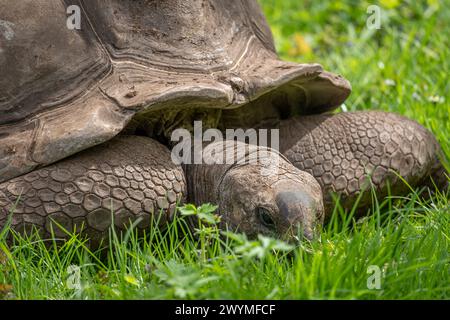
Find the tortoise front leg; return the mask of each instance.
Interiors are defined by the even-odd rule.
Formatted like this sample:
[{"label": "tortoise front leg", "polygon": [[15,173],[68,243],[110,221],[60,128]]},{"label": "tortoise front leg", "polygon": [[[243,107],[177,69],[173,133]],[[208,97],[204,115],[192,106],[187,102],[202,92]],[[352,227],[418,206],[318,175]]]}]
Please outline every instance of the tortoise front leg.
[{"label": "tortoise front leg", "polygon": [[52,230],[57,237],[65,237],[66,233],[58,227],[58,224],[70,232],[83,229],[94,247],[108,237],[108,230],[112,223],[112,212],[115,226],[121,229],[138,218],[143,218],[137,228],[144,228],[148,226],[152,216],[161,214],[160,223],[166,222],[175,211],[177,202],[182,200],[186,193],[186,184],[182,168],[171,161],[170,151],[164,146],[150,138],[134,136],[120,136],[108,142],[82,152],[56,163],[0,184],[0,228],[4,226],[7,219],[7,212],[13,209],[12,228],[18,231],[28,231],[32,227],[36,227],[44,238],[50,238]]},{"label": "tortoise front leg", "polygon": [[[409,189],[405,183],[399,179],[396,173],[400,174],[413,188],[430,184],[430,175],[438,186],[442,187],[447,184],[445,170],[439,160],[442,154],[439,144],[431,133],[416,122],[395,114],[380,112],[356,112],[331,115],[319,115],[293,118],[281,121],[280,132],[280,151],[298,168],[312,174],[321,185],[324,196],[325,211],[329,215],[334,206],[331,194],[334,193],[340,196],[340,202],[346,210],[352,208],[359,194],[372,183],[380,197],[387,196],[389,183],[392,195],[401,195],[407,193]],[[361,199],[358,212],[361,213],[370,206],[371,196],[369,192],[365,192]]]}]

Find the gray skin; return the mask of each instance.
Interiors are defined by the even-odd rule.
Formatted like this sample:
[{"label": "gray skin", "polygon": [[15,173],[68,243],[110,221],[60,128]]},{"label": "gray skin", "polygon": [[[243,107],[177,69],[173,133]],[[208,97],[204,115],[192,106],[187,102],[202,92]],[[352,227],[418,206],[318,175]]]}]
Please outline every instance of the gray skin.
[{"label": "gray skin", "polygon": [[[382,195],[386,189],[386,181],[390,180],[394,190],[400,194],[406,192],[399,180],[391,179],[390,170],[399,170],[413,186],[426,185],[428,177],[444,172],[438,160],[440,149],[434,137],[416,123],[398,116],[376,113],[328,114],[347,98],[351,90],[349,82],[342,77],[325,71],[317,64],[298,64],[281,61],[276,54],[270,30],[256,0],[186,0],[154,1],[90,0],[50,2],[45,0],[10,1],[0,8],[0,18],[7,31],[1,29],[0,80],[0,228],[6,224],[9,211],[13,211],[12,228],[18,231],[28,231],[35,226],[46,237],[64,237],[67,231],[85,232],[94,247],[106,238],[108,229],[113,223],[110,212],[114,212],[114,224],[119,230],[140,217],[139,228],[147,228],[152,218],[157,218],[163,224],[172,218],[177,203],[191,202],[198,204],[209,202],[218,204],[222,222],[253,237],[260,233],[293,239],[298,231],[311,239],[316,228],[331,211],[330,190],[339,194],[347,207],[353,203],[356,195],[365,189],[361,171],[367,167],[373,171],[372,181]],[[170,158],[170,136],[177,127],[191,130],[194,120],[202,120],[205,128],[280,128],[281,154],[269,149],[275,164],[263,175],[264,157],[251,163],[226,165],[175,165]],[[66,8],[74,3],[81,8],[82,30],[68,30]],[[248,146],[248,157],[264,147]]]}]

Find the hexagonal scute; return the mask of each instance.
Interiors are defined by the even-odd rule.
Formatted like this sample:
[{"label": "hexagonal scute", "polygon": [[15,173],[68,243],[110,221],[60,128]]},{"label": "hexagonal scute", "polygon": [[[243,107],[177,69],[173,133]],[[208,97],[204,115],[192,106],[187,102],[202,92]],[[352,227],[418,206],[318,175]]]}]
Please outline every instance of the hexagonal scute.
[{"label": "hexagonal scute", "polygon": [[117,187],[119,185],[119,181],[118,177],[115,176],[110,174],[110,175],[107,176],[105,181],[106,183],[107,184],[111,187]]},{"label": "hexagonal scute", "polygon": [[76,182],[75,183],[82,192],[89,192],[92,190],[94,183],[94,181],[85,176],[83,176],[74,181]]},{"label": "hexagonal scute", "polygon": [[145,199],[143,202],[144,211],[147,213],[153,214],[154,212],[154,200],[149,199]]},{"label": "hexagonal scute", "polygon": [[341,190],[345,190],[347,187],[347,179],[345,177],[341,175],[342,176],[337,177],[335,181],[335,187],[337,191]]},{"label": "hexagonal scute", "polygon": [[130,180],[126,178],[121,178],[119,179],[120,187],[125,188],[129,188],[130,186]]},{"label": "hexagonal scute", "polygon": [[73,218],[78,217],[83,217],[86,213],[86,212],[82,206],[76,204],[70,203],[66,205],[65,204],[62,208],[62,211],[68,215],[68,216]]},{"label": "hexagonal scute", "polygon": [[58,168],[58,169],[51,171],[50,175],[55,181],[62,182],[66,182],[71,181],[72,177],[72,175],[70,171],[66,169],[62,168]]},{"label": "hexagonal scute", "polygon": [[348,188],[347,188],[349,193],[353,193],[357,191],[358,189],[359,191],[359,181],[357,179],[354,179],[350,180],[348,184]]},{"label": "hexagonal scute", "polygon": [[25,175],[24,174],[24,179],[26,182],[30,182],[30,183],[40,178],[40,175],[36,172],[32,172],[30,173],[29,173]]},{"label": "hexagonal scute", "polygon": [[52,190],[48,189],[43,189],[38,191],[38,195],[41,200],[42,201],[46,202],[50,201],[54,201],[54,198],[55,194]]},{"label": "hexagonal scute", "polygon": [[101,163],[99,166],[100,171],[103,173],[107,174],[112,173],[112,169],[110,165],[106,163]]},{"label": "hexagonal scute", "polygon": [[69,182],[71,183],[65,183],[63,187],[63,192],[67,194],[68,195],[72,194],[73,193],[78,190],[77,186],[73,183]]},{"label": "hexagonal scute", "polygon": [[140,188],[139,183],[136,181],[130,181],[130,185],[132,189],[137,190]]},{"label": "hexagonal scute", "polygon": [[156,202],[157,202],[159,209],[167,209],[169,206],[169,202],[167,198],[168,197],[159,197]]},{"label": "hexagonal scute", "polygon": [[45,223],[45,227],[48,233],[50,234],[54,233],[56,237],[64,237],[68,236],[68,233],[72,232],[72,219],[67,216],[63,213],[62,212],[59,212],[48,215]]},{"label": "hexagonal scute", "polygon": [[122,208],[123,206],[123,202],[113,198],[108,197],[110,198],[103,199],[102,202],[102,207],[110,211],[111,212],[117,211],[117,210]]},{"label": "hexagonal scute", "polygon": [[105,175],[101,172],[96,170],[90,170],[88,173],[88,177],[92,179],[95,182],[100,182],[104,180],[105,179]]},{"label": "hexagonal scute", "polygon": [[126,199],[124,202],[125,207],[131,211],[132,213],[137,214],[142,210],[141,203],[132,199]]},{"label": "hexagonal scute", "polygon": [[125,173],[125,172],[124,168],[120,167],[115,167],[113,170],[114,176],[119,177],[123,177]]},{"label": "hexagonal scute", "polygon": [[48,203],[44,203],[44,208],[47,213],[48,214],[49,214],[61,211],[61,206],[53,202],[46,202]]},{"label": "hexagonal scute", "polygon": [[128,196],[127,192],[124,189],[120,188],[114,188],[112,191],[112,196],[117,199],[119,200],[123,200],[127,198]]},{"label": "hexagonal scute", "polygon": [[133,175],[134,180],[138,182],[143,181],[144,181],[144,179],[140,173],[138,172],[134,172]]},{"label": "hexagonal scute", "polygon": [[28,198],[25,202],[25,204],[27,207],[36,208],[42,205],[42,202],[39,197],[30,197],[32,198]]},{"label": "hexagonal scute", "polygon": [[313,172],[313,176],[318,177],[322,176],[325,171],[324,170],[322,166],[321,165],[317,165],[313,167],[312,172]]},{"label": "hexagonal scute", "polygon": [[129,190],[128,193],[130,197],[138,201],[142,201],[144,198],[145,197],[144,192],[143,192],[140,190]]},{"label": "hexagonal scute", "polygon": [[70,201],[68,195],[64,193],[59,193],[55,195],[55,202],[60,205],[64,205],[68,203]]},{"label": "hexagonal scute", "polygon": [[112,221],[112,216],[111,211],[103,208],[99,208],[91,212],[87,215],[87,221],[90,227],[91,227],[99,231],[104,231],[108,229],[111,225]]},{"label": "hexagonal scute", "polygon": [[99,197],[104,198],[110,195],[110,188],[107,184],[103,183],[95,183],[93,190],[93,192],[99,196]]},{"label": "hexagonal scute", "polygon": [[47,171],[44,167],[42,170],[41,168],[38,172],[38,173],[41,178],[45,178],[49,176],[49,174],[48,169]]},{"label": "hexagonal scute", "polygon": [[83,205],[85,209],[89,212],[90,211],[92,211],[100,207],[102,202],[102,199],[96,195],[94,194],[89,194],[84,197]]},{"label": "hexagonal scute", "polygon": [[332,174],[328,172],[327,172],[321,176],[322,180],[325,185],[330,185],[334,180],[334,178]]},{"label": "hexagonal scute", "polygon": [[81,192],[82,191],[77,191],[69,196],[70,202],[76,204],[81,204],[83,201],[85,193]]}]

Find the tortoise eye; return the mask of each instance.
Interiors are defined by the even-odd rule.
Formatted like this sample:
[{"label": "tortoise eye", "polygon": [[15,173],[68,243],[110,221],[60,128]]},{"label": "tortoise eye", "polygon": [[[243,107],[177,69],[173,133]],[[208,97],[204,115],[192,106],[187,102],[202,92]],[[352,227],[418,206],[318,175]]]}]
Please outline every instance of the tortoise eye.
[{"label": "tortoise eye", "polygon": [[256,209],[256,213],[259,219],[264,226],[268,228],[274,228],[275,224],[271,216],[271,214],[269,210],[265,208],[261,207],[257,207]]}]

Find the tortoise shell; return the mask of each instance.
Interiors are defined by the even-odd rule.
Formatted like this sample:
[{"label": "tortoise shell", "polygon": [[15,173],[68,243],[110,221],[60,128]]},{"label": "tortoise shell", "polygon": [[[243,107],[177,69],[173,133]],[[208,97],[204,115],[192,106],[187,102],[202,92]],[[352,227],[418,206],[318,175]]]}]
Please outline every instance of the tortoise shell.
[{"label": "tortoise shell", "polygon": [[[280,61],[276,53],[272,36],[259,5],[253,0],[143,0],[139,1],[105,0],[53,1],[41,0],[10,1],[0,7],[0,169],[0,182],[10,179],[111,139],[123,130],[135,116],[150,111],[164,113],[172,109],[204,108],[229,109],[243,106],[273,92],[282,93],[291,107],[307,113],[319,113],[331,110],[345,100],[350,92],[350,83],[341,77],[324,71],[319,64],[298,64]],[[72,15],[69,7],[74,8],[73,14],[80,14],[81,29],[67,27]]]}]

